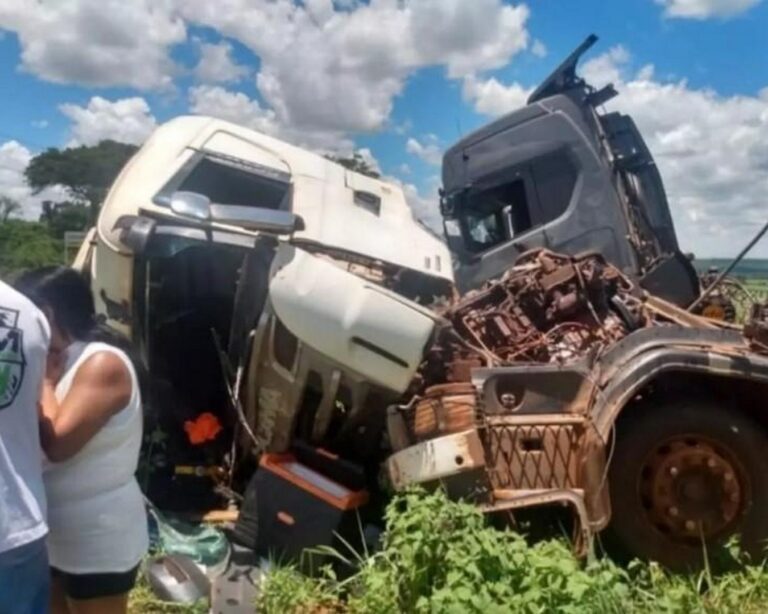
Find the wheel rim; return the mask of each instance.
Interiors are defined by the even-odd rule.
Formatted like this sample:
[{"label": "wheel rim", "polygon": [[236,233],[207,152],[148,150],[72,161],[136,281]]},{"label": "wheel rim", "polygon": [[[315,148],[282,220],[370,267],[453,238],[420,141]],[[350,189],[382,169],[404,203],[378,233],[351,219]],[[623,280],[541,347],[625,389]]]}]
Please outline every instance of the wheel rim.
[{"label": "wheel rim", "polygon": [[750,485],[742,466],[731,451],[713,441],[698,435],[686,435],[667,440],[655,448],[646,458],[641,468],[638,487],[641,502],[650,523],[674,542],[698,544],[702,538],[707,540],[731,533],[742,517],[750,498]]}]

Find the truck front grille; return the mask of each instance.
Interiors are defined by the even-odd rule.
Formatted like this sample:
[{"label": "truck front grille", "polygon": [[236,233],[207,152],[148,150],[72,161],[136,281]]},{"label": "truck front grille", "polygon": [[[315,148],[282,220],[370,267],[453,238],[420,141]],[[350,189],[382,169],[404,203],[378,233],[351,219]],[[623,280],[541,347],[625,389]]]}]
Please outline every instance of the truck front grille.
[{"label": "truck front grille", "polygon": [[488,470],[492,486],[499,489],[530,490],[579,488],[578,466],[579,452],[583,442],[584,426],[582,422],[570,420],[564,423],[532,424],[508,423],[503,418],[489,423],[484,430],[484,440]]}]

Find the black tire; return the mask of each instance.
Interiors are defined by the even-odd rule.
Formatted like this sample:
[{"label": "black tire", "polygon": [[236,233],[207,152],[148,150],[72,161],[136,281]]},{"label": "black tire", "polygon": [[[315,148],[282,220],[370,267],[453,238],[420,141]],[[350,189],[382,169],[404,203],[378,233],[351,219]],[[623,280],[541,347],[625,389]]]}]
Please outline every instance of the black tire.
[{"label": "black tire", "polygon": [[[617,423],[616,446],[609,470],[612,516],[606,543],[619,546],[623,554],[655,561],[676,572],[700,568],[704,561],[701,539],[705,517],[711,530],[707,540],[707,552],[712,557],[717,545],[740,533],[742,548],[755,559],[762,559],[768,534],[768,437],[760,426],[737,411],[711,401],[692,399],[653,407],[634,407]],[[682,528],[676,523],[681,515],[677,501],[682,501],[683,519],[696,517],[697,532],[689,534],[689,524]],[[702,449],[726,460],[721,466],[717,460],[702,461],[696,456]],[[686,477],[664,478],[680,474],[675,464],[681,464]],[[712,525],[709,518],[721,519],[723,526]],[[690,490],[691,480],[698,480],[699,485]],[[670,498],[676,505],[664,507]],[[691,503],[691,492],[699,499]],[[733,485],[733,472],[738,485]],[[672,524],[664,524],[668,517]]]}]

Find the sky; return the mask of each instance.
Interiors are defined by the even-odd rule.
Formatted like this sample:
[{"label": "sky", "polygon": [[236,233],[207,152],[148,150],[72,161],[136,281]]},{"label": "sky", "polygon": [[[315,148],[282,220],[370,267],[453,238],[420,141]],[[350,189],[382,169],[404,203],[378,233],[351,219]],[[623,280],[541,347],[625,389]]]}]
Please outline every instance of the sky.
[{"label": "sky", "polygon": [[[140,144],[158,124],[183,113],[219,116],[320,152],[360,153],[386,177],[401,184],[416,215],[438,229],[437,195],[442,151],[464,135],[523,104],[527,95],[587,34],[596,33],[600,39],[585,58],[580,71],[595,85],[613,82],[621,94],[607,106],[632,115],[646,139],[664,179],[682,249],[703,257],[727,257],[736,254],[768,217],[768,0],[530,0],[526,3],[501,0],[90,0],[0,0],[0,193],[20,201],[24,218],[37,219],[42,200],[64,197],[56,187],[34,196],[24,183],[23,171],[30,158],[45,148],[93,144],[105,138]],[[752,255],[768,257],[768,238]]]}]

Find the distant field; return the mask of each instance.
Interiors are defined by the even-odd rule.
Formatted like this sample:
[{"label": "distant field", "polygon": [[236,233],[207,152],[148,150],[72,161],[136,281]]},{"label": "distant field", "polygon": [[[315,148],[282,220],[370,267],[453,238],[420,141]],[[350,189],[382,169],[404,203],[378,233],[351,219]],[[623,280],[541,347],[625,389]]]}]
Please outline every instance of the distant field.
[{"label": "distant field", "polygon": [[[768,281],[768,259],[752,259],[746,258],[739,263],[732,273],[732,276],[745,279],[760,279]],[[710,259],[700,259],[696,258],[693,263],[696,269],[700,272],[706,272],[709,268],[714,266],[721,270],[727,267],[730,263],[731,259],[718,258]]]}]

